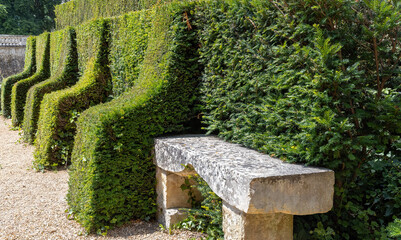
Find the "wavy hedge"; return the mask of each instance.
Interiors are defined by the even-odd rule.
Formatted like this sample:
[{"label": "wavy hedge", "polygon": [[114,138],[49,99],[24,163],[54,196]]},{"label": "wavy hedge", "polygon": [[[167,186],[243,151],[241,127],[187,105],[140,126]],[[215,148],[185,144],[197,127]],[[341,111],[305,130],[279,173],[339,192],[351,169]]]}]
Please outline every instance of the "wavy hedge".
[{"label": "wavy hedge", "polygon": [[24,134],[24,140],[30,143],[33,143],[37,128],[37,123],[39,116],[40,108],[40,104],[45,94],[74,85],[78,79],[78,56],[76,42],[76,34],[74,29],[70,27],[63,30],[51,33],[50,39],[50,47],[51,77],[45,81],[44,81],[33,86],[27,93],[26,104],[24,112],[23,128]]},{"label": "wavy hedge", "polygon": [[73,0],[66,3],[59,5],[57,5],[55,10],[56,16],[56,25],[57,29],[62,29],[68,26],[76,26],[90,20],[101,18],[116,16],[122,15],[131,11],[150,8],[153,5],[161,1],[155,0],[115,0],[111,1],[97,0]]},{"label": "wavy hedge", "polygon": [[35,141],[34,166],[37,169],[48,168],[67,164],[70,155],[75,133],[75,125],[74,120],[78,114],[89,107],[106,100],[111,88],[110,83],[111,76],[110,75],[108,55],[109,49],[109,20],[97,20],[81,25],[76,28],[79,72],[81,76],[75,85],[66,89],[53,92],[45,95],[40,106],[40,113],[38,123],[37,137]]},{"label": "wavy hedge", "polygon": [[385,230],[388,224],[401,216],[401,100],[399,63],[401,58],[401,44],[398,39],[401,28],[401,6],[394,1],[356,1],[352,0],[336,1],[306,1],[302,0],[276,1],[253,0],[247,1],[208,2],[196,11],[200,27],[201,61],[205,67],[202,85],[202,97],[204,108],[204,121],[208,130],[230,141],[236,142],[291,162],[299,162],[333,169],[336,174],[334,208],[330,213],[295,218],[295,239],[390,239]]},{"label": "wavy hedge", "polygon": [[149,217],[154,217],[156,211],[155,180],[155,171],[152,159],[153,138],[161,134],[183,130],[183,124],[197,115],[193,112],[194,96],[199,81],[200,73],[197,49],[199,45],[194,25],[190,25],[192,18],[190,14],[194,4],[178,5],[174,4],[155,8],[151,14],[144,12],[138,13],[141,18],[152,19],[152,29],[149,33],[149,42],[142,67],[140,68],[139,77],[132,89],[110,102],[90,108],[83,113],[78,120],[77,135],[75,140],[70,171],[69,190],[67,197],[70,209],[77,221],[90,231],[106,229],[110,226],[119,225],[133,218],[145,219]]},{"label": "wavy hedge", "polygon": [[25,58],[25,66],[23,72],[9,77],[3,80],[1,86],[1,105],[2,115],[7,118],[11,117],[11,94],[13,85],[20,80],[25,79],[33,75],[36,71],[36,37],[30,36],[27,40]]},{"label": "wavy hedge", "polygon": [[22,80],[15,83],[12,89],[11,98],[11,109],[12,125],[17,126],[21,125],[23,120],[24,114],[24,109],[28,90],[34,85],[45,80],[50,77],[50,33],[46,32],[37,37],[36,50],[36,54],[37,72],[32,76],[28,78]]}]

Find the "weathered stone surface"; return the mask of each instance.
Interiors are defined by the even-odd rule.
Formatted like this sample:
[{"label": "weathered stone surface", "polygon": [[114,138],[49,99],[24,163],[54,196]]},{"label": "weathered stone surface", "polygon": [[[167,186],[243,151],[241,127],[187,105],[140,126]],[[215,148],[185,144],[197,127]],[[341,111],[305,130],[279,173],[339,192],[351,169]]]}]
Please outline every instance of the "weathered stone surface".
[{"label": "weathered stone surface", "polygon": [[25,49],[27,36],[0,35],[0,82],[5,78],[12,75],[20,72],[23,70],[25,57]]},{"label": "weathered stone surface", "polygon": [[25,47],[0,47],[0,82],[2,81],[1,80],[10,76],[18,73],[22,71],[24,67],[25,53]]},{"label": "weathered stone surface", "polygon": [[29,36],[15,35],[0,35],[0,47],[24,47],[26,46],[27,38]]},{"label": "weathered stone surface", "polygon": [[[163,170],[158,167],[156,173],[157,183],[156,189],[157,193],[157,203],[158,207],[157,212],[157,216],[158,222],[162,224],[168,228],[186,218],[187,215],[185,211],[179,209],[192,207],[190,201],[189,190],[182,190],[181,185],[185,183],[185,178],[181,176]],[[193,196],[198,200],[202,197],[199,191],[193,188],[192,192]],[[190,182],[190,184],[194,184],[194,182]]]},{"label": "weathered stone surface", "polygon": [[261,214],[282,213],[294,215],[303,215],[327,212],[332,208],[334,188],[334,172],[326,169],[286,163],[280,160],[236,144],[228,143],[215,137],[207,137],[203,135],[187,135],[168,138],[159,138],[155,140],[155,164],[162,169],[169,172],[179,173],[184,171],[186,166],[190,165],[210,186],[212,190],[231,206],[249,214]]},{"label": "weathered stone surface", "polygon": [[227,240],[273,240],[288,240],[293,239],[293,217],[294,216],[280,213],[264,214],[247,214],[231,206],[224,202],[223,205],[223,223],[224,239]]},{"label": "weathered stone surface", "polygon": [[188,215],[186,210],[182,208],[175,208],[171,209],[167,209],[159,214],[158,217],[158,223],[163,225],[164,227],[168,229],[172,227],[176,224],[187,218]]}]

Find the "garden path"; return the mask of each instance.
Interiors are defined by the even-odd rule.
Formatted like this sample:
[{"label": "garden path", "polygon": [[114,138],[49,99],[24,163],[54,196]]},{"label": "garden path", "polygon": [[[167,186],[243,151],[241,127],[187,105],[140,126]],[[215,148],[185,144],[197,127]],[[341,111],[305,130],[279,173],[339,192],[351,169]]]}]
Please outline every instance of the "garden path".
[{"label": "garden path", "polygon": [[30,239],[38,240],[45,239],[117,239],[154,239],[161,240],[198,238],[200,234],[182,231],[176,233],[172,235],[160,231],[157,223],[149,223],[138,221],[134,221],[120,228],[110,231],[106,237],[93,235],[84,236],[84,230],[79,224],[72,220],[68,220],[65,210],[67,209],[67,203],[65,199],[68,187],[68,175],[67,171],[44,172],[46,173],[37,172],[30,167],[33,159],[33,147],[19,142],[20,136],[18,131],[10,131],[11,121],[0,116],[0,240],[23,239],[23,240]]}]

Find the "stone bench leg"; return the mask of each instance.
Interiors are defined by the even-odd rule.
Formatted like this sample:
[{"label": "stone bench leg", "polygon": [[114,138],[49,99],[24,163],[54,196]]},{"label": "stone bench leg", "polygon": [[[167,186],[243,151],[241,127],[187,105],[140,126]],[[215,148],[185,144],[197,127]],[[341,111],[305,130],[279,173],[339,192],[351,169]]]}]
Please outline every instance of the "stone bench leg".
[{"label": "stone bench leg", "polygon": [[[158,207],[157,212],[157,218],[158,222],[168,228],[181,221],[187,217],[186,212],[179,209],[186,208],[191,208],[190,199],[188,192],[189,190],[182,191],[181,185],[185,183],[185,177],[178,175],[174,173],[168,172],[160,168],[157,168],[156,173],[157,184],[156,188],[157,196],[157,203]],[[200,199],[200,193],[197,191],[194,192],[196,199]]]},{"label": "stone bench leg", "polygon": [[293,215],[289,215],[280,213],[264,214],[248,214],[237,209],[224,202],[223,203],[223,222],[224,240],[259,240],[263,239],[270,240],[293,240]]}]

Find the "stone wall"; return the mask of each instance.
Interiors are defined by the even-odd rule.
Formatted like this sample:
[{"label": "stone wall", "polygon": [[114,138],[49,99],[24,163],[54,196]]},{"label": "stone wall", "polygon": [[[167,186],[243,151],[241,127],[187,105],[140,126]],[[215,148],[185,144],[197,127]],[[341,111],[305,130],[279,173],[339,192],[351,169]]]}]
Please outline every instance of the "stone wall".
[{"label": "stone wall", "polygon": [[25,51],[27,36],[0,35],[0,82],[5,78],[14,74],[18,73],[22,71],[24,67]]}]

